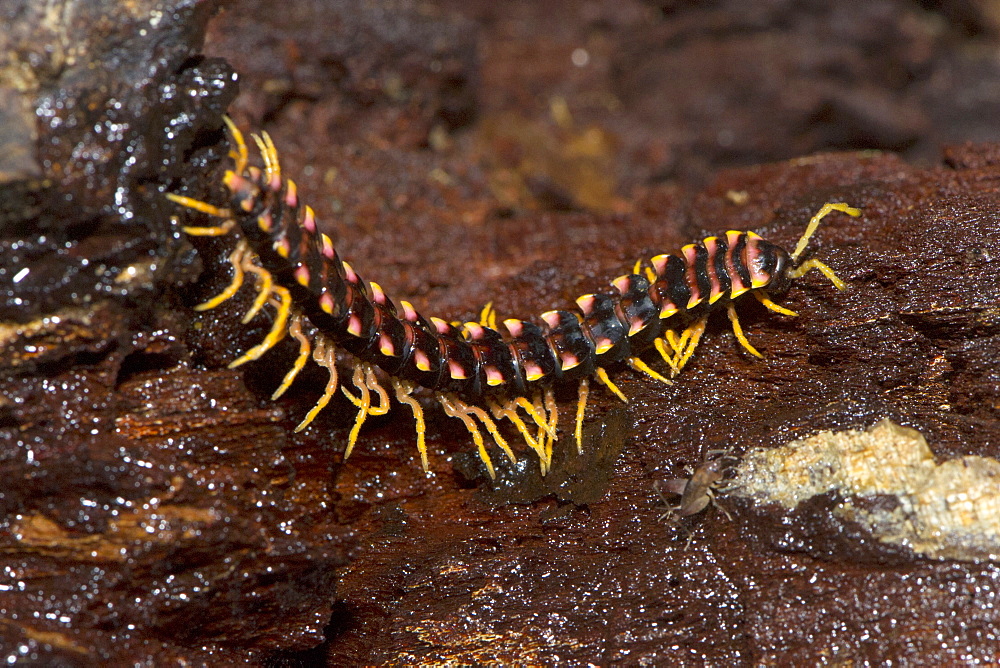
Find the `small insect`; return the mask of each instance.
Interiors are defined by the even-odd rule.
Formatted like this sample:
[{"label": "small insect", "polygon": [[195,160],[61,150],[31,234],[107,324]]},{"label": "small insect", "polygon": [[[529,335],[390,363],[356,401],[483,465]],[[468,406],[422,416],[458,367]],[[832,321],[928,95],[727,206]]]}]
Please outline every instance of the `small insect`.
[{"label": "small insect", "polygon": [[724,451],[708,451],[704,461],[695,469],[686,466],[685,471],[689,474],[689,478],[677,478],[663,481],[662,485],[667,493],[681,497],[677,505],[672,505],[667,502],[659,481],[653,485],[666,506],[666,511],[659,517],[659,521],[670,519],[676,522],[684,518],[700,513],[711,504],[719,508],[731,522],[733,516],[715,499],[715,492],[730,475],[731,468],[740,460]]},{"label": "small insect", "polygon": [[[552,448],[559,432],[559,409],[553,389],[560,384],[577,386],[574,434],[578,451],[582,451],[582,426],[592,377],[623,401],[628,400],[607,372],[625,364],[664,384],[672,382],[640,357],[654,348],[674,376],[687,364],[698,345],[711,311],[725,306],[736,338],[752,355],[763,357],[745,338],[732,302],[749,292],[775,313],[797,315],[771,300],[808,271],[818,270],[840,290],[846,286],[827,265],[815,259],[798,261],[822,219],[835,210],[856,217],[861,211],[842,203],[827,203],[815,214],[792,254],[750,232],[733,231],[682,247],[680,255],[658,255],[610,282],[617,292],[579,296],[575,309],[543,312],[539,321],[504,319],[505,336],[498,329],[495,314],[488,305],[477,322],[453,322],[421,316],[408,301],[393,302],[376,282],[363,280],[336,252],[330,238],[321,233],[313,210],[301,202],[294,181],[283,176],[276,148],[267,133],[252,136],[263,158],[263,169],[251,165],[242,132],[226,117],[232,143],[233,166],[223,178],[229,204],[221,206],[175,194],[167,195],[174,203],[221,220],[218,224],[183,227],[187,235],[220,236],[235,233],[239,239],[228,259],[234,271],[230,287],[195,309],[211,310],[237,293],[249,273],[256,282],[257,297],[242,321],[248,322],[269,303],[275,310],[274,324],[265,339],[231,363],[231,368],[258,359],[288,334],[299,343],[299,355],[272,398],[281,397],[310,358],[330,372],[324,393],[295,430],[305,429],[339,389],[358,409],[343,457],[349,458],[366,417],[390,410],[390,394],[412,410],[421,462],[428,469],[423,405],[414,392],[423,387],[448,415],[463,421],[491,478],[496,474],[481,431],[482,427],[512,462],[517,460],[496,422],[508,420],[538,457],[543,475],[552,465]],[[338,383],[338,364],[351,368],[353,391]]]}]

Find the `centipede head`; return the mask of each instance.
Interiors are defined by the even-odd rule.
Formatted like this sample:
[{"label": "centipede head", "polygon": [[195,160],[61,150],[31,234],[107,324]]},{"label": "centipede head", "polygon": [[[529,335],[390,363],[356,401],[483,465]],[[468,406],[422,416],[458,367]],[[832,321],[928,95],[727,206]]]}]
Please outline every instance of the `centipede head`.
[{"label": "centipede head", "polygon": [[773,244],[771,250],[773,260],[773,264],[769,267],[770,281],[767,286],[768,292],[773,294],[780,295],[787,291],[791,285],[792,279],[789,273],[796,265],[785,250]]}]

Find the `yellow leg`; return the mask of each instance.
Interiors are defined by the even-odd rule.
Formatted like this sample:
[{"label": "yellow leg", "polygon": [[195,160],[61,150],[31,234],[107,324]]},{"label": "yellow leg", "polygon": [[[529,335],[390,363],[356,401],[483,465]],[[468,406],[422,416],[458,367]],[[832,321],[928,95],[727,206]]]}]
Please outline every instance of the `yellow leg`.
[{"label": "yellow leg", "polygon": [[376,393],[379,398],[379,406],[369,407],[368,413],[375,416],[387,414],[390,408],[389,398],[386,391],[379,383],[373,367],[365,364],[365,383],[370,390]]},{"label": "yellow leg", "polygon": [[839,211],[847,214],[853,217],[857,217],[861,215],[861,211],[844,203],[826,203],[811,219],[807,226],[806,230],[797,244],[795,249],[791,255],[791,259],[795,262],[805,249],[811,236],[814,234],[820,222],[825,216],[834,211]]},{"label": "yellow leg", "polygon": [[761,290],[755,290],[751,292],[759,302],[771,311],[784,315],[793,317],[798,315],[796,312],[781,306],[771,300],[765,291]]},{"label": "yellow leg", "polygon": [[[676,364],[676,360],[677,354],[676,350],[672,352],[667,350],[667,337],[655,339],[654,342],[654,346],[664,360],[671,368],[671,375],[675,376],[679,373],[679,369]],[[668,330],[667,334],[673,335],[673,330]]]},{"label": "yellow leg", "polygon": [[674,330],[667,330],[664,336],[671,347],[674,350],[675,356],[679,356],[683,351],[690,336],[690,330],[685,330],[679,337]]},{"label": "yellow leg", "polygon": [[791,269],[786,273],[788,277],[794,279],[800,277],[809,271],[814,269],[819,271],[831,281],[838,290],[844,290],[846,285],[833,271],[829,266],[818,260],[814,259],[809,259],[797,268]]},{"label": "yellow leg", "polygon": [[277,191],[280,187],[280,182],[281,170],[277,150],[269,134],[265,131],[258,135],[254,134],[252,136],[259,149],[265,164],[265,176],[271,189]]},{"label": "yellow leg", "polygon": [[[369,413],[371,405],[371,397],[368,386],[365,381],[363,364],[359,364],[355,366],[352,381],[360,392],[360,399],[357,404],[359,408],[354,424],[349,434],[347,447],[344,456],[344,462],[350,457],[357,440],[361,427]],[[355,398],[342,386],[341,391],[355,402]]]},{"label": "yellow leg", "polygon": [[241,357],[229,364],[229,368],[235,368],[247,362],[258,359],[271,348],[283,339],[287,331],[287,324],[291,307],[291,298],[288,290],[280,286],[274,286],[271,292],[279,299],[279,303],[274,324],[264,341],[250,349]]},{"label": "yellow leg", "polygon": [[544,468],[544,449],[540,448],[538,442],[531,434],[526,425],[516,412],[518,405],[512,401],[502,405],[491,399],[486,402],[495,418],[499,420],[505,418],[511,421],[522,436],[529,447],[539,455],[540,460],[543,465],[542,475],[544,476],[546,472]]},{"label": "yellow leg", "polygon": [[204,311],[213,309],[229,299],[237,293],[243,282],[244,278],[244,273],[242,265],[245,255],[248,251],[245,241],[241,240],[236,246],[228,258],[233,268],[234,274],[230,285],[220,293],[205,302],[194,307],[195,311]]},{"label": "yellow leg", "polygon": [[578,451],[578,454],[582,454],[582,432],[584,415],[589,394],[589,379],[584,378],[581,382],[578,388],[578,401],[576,415],[576,421],[574,433]]},{"label": "yellow leg", "polygon": [[221,226],[205,226],[183,227],[184,232],[192,236],[223,236],[231,231],[235,225],[235,221],[231,220],[232,214],[229,209],[219,207],[203,201],[192,198],[171,193],[167,193],[165,197],[169,200],[184,207],[215,217],[227,219]]},{"label": "yellow leg", "polygon": [[251,307],[244,316],[241,322],[245,324],[249,323],[263,307],[272,291],[273,287],[273,278],[270,272],[256,265],[252,254],[246,254],[243,259],[242,266],[243,270],[256,276],[257,282],[258,295]]},{"label": "yellow leg", "polygon": [[[355,396],[343,386],[341,392],[357,407],[366,406],[367,415],[379,416],[388,413],[389,407],[387,392],[379,383],[372,367],[364,363],[358,363],[356,368],[360,368],[363,373],[364,390],[361,396]],[[371,392],[375,392],[379,398],[379,403],[373,406],[371,400]]]},{"label": "yellow leg", "polygon": [[653,379],[668,385],[672,385],[672,381],[666,378],[651,368],[642,360],[636,357],[633,357],[628,360],[628,364],[634,369],[643,373],[644,373]]},{"label": "yellow leg", "polygon": [[411,396],[412,391],[415,389],[415,385],[408,381],[392,378],[391,380],[392,384],[395,389],[395,394],[398,401],[407,405],[411,408],[415,421],[415,426],[417,437],[417,447],[420,455],[422,467],[425,472],[429,470],[428,456],[425,439],[426,429],[422,407],[417,399]]},{"label": "yellow leg", "polygon": [[733,330],[734,334],[740,343],[752,354],[760,358],[764,356],[756,350],[749,342],[744,334],[737,315],[734,304],[731,301],[727,306],[727,311]]},{"label": "yellow leg", "polygon": [[500,433],[496,425],[487,413],[479,407],[463,404],[463,408],[467,413],[472,415],[479,419],[493,438],[496,444],[501,448],[512,463],[516,464],[517,460],[516,456]]},{"label": "yellow leg", "polygon": [[551,469],[553,444],[556,439],[556,435],[558,426],[558,404],[556,403],[554,391],[551,387],[545,389],[544,394],[545,407],[548,413],[549,417],[548,423],[549,427],[548,432],[549,436],[546,442],[545,451],[547,469]]},{"label": "yellow leg", "polygon": [[291,385],[295,378],[304,366],[309,357],[311,349],[310,342],[302,332],[301,325],[301,319],[298,315],[292,318],[288,331],[300,344],[299,353],[291,369],[285,376],[282,383],[272,395],[270,399],[275,400],[284,394]]},{"label": "yellow leg", "polygon": [[305,417],[301,423],[295,428],[294,432],[300,432],[308,426],[328,403],[337,390],[338,384],[338,375],[335,362],[335,347],[323,339],[318,339],[313,352],[313,358],[315,362],[329,371],[330,376],[323,395]]},{"label": "yellow leg", "polygon": [[484,326],[496,330],[498,317],[497,312],[493,305],[492,301],[483,306],[478,322]]},{"label": "yellow leg", "polygon": [[486,450],[483,438],[478,426],[473,418],[458,407],[461,403],[454,397],[443,394],[437,395],[446,415],[460,419],[472,436],[477,448],[479,456],[486,467],[491,479],[496,479],[495,470],[490,457]]},{"label": "yellow leg", "polygon": [[238,174],[243,174],[247,167],[249,160],[247,146],[242,133],[231,119],[227,116],[222,116],[225,123],[236,146],[230,152],[230,156],[234,161],[234,171]]},{"label": "yellow leg", "polygon": [[603,384],[621,400],[626,403],[629,401],[622,391],[612,382],[605,369],[598,367],[595,373],[599,381]]},{"label": "yellow leg", "polygon": [[[529,401],[523,397],[519,397],[514,400],[517,405],[524,409],[540,429],[549,432],[549,428],[544,408],[540,408],[540,406]],[[550,436],[555,437],[554,433],[549,433]]]},{"label": "yellow leg", "polygon": [[686,347],[683,353],[677,361],[677,366],[678,370],[682,369],[690,359],[697,347],[704,332],[707,320],[707,318],[703,318],[686,329],[682,338],[687,338]]}]

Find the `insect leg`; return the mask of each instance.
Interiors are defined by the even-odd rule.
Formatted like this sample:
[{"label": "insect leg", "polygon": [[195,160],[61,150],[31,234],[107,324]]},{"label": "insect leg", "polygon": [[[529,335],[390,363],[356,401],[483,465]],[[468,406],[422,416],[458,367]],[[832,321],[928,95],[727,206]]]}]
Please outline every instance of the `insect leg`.
[{"label": "insect leg", "polygon": [[764,356],[751,345],[745,335],[739,322],[734,304],[731,302],[727,304],[727,313],[733,329],[734,334],[738,340],[748,352],[759,358]]},{"label": "insect leg", "polygon": [[603,384],[623,402],[628,403],[628,399],[624,394],[614,383],[610,378],[604,368],[598,367],[595,373],[599,381]]},{"label": "insect leg", "polygon": [[456,404],[460,403],[456,399],[445,394],[437,394],[437,397],[443,408],[446,415],[460,419],[472,436],[477,447],[479,456],[486,467],[491,479],[495,479],[496,476],[494,467],[484,444],[483,438],[478,426],[471,416],[460,410]]},{"label": "insect leg", "polygon": [[248,248],[244,240],[240,240],[230,255],[228,259],[233,268],[234,274],[230,285],[218,294],[205,302],[194,307],[195,311],[204,311],[214,309],[222,303],[234,296],[242,285],[244,277],[243,262],[245,257],[248,252]]},{"label": "insect leg", "polygon": [[575,439],[577,444],[578,454],[582,454],[582,434],[583,420],[589,393],[589,378],[582,379],[578,388],[578,400],[576,416]]},{"label": "insect leg", "polygon": [[425,440],[426,429],[424,420],[422,407],[417,399],[411,396],[411,392],[415,389],[415,384],[393,377],[391,381],[394,387],[397,400],[408,405],[411,408],[416,424],[415,428],[417,436],[417,447],[420,454],[422,466],[424,471],[428,471],[429,468],[427,450]]},{"label": "insect leg", "polygon": [[288,329],[289,333],[298,341],[300,346],[299,353],[291,369],[285,376],[282,383],[272,395],[270,399],[275,400],[284,394],[291,385],[295,378],[304,366],[309,357],[311,350],[310,342],[303,334],[301,328],[301,317],[297,315],[291,319],[291,324]]},{"label": "insect leg", "polygon": [[335,347],[320,337],[317,342],[313,352],[313,358],[315,362],[329,371],[329,379],[323,395],[296,428],[294,432],[300,432],[306,428],[326,405],[335,393],[338,386],[338,374],[335,362]]},{"label": "insect leg", "polygon": [[642,360],[636,357],[628,358],[628,363],[632,368],[645,374],[653,379],[668,385],[672,384],[672,382],[651,368]]},{"label": "insect leg", "polygon": [[758,300],[763,305],[770,310],[780,314],[793,317],[799,315],[794,311],[790,310],[777,304],[771,300],[765,291],[761,290],[755,290],[751,292]]},{"label": "insect leg", "polygon": [[287,332],[286,325],[289,317],[291,306],[291,296],[288,290],[281,286],[274,286],[271,293],[278,298],[278,306],[274,324],[268,335],[261,343],[247,351],[239,358],[228,364],[229,369],[235,368],[249,361],[257,360],[267,351],[283,339]]},{"label": "insect leg", "polygon": [[810,259],[803,263],[798,267],[788,270],[787,277],[794,279],[800,277],[809,271],[815,269],[819,271],[831,281],[838,290],[845,290],[846,284],[835,274],[831,268],[821,261],[814,259]]},{"label": "insect leg", "polygon": [[804,233],[798,242],[795,249],[791,255],[793,261],[797,260],[805,249],[811,236],[814,234],[820,222],[825,216],[834,211],[839,211],[847,214],[853,217],[857,217],[861,215],[861,210],[851,207],[845,203],[826,203],[810,220]]}]

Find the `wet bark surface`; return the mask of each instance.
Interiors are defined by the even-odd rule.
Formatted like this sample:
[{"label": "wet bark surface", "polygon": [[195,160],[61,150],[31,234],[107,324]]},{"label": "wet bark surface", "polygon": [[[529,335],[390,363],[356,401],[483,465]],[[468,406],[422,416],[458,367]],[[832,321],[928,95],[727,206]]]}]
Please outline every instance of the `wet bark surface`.
[{"label": "wet bark surface", "polygon": [[[490,3],[293,3],[274,13],[248,0],[214,18],[215,3],[66,3],[58,17],[12,7],[4,68],[0,272],[0,640],[5,659],[73,665],[150,660],[310,663],[671,663],[854,660],[948,663],[993,656],[997,642],[997,566],[923,558],[831,515],[838,498],[817,498],[791,512],[722,500],[733,519],[713,508],[671,526],[653,485],[702,462],[705,451],[776,447],[820,431],[867,427],[885,418],[922,432],[936,457],[1000,456],[1000,143],[956,144],[930,160],[941,140],[990,137],[978,95],[1000,76],[983,52],[994,43],[992,16],[975,4],[942,5],[936,14],[905,3],[874,4],[862,14],[827,14],[797,3],[773,3],[749,14],[720,2],[705,10],[682,3],[594,3],[582,12],[549,2],[492,9]],[[235,371],[225,365],[266,335],[269,317],[239,323],[254,296],[249,288],[210,312],[192,308],[228,285],[230,239],[188,239],[162,192],[183,190],[211,200],[228,159],[220,117],[227,108],[242,127],[268,130],[322,226],[359,273],[429,314],[469,321],[491,300],[504,318],[562,308],[631,269],[633,261],[727,229],[751,229],[790,249],[822,203],[842,200],[863,210],[861,218],[831,214],[809,247],[849,285],[842,293],[815,272],[796,282],[781,302],[800,316],[782,317],[743,297],[740,321],[763,361],[742,351],[720,312],[688,368],[669,387],[621,368],[612,374],[630,402],[593,390],[582,456],[565,435],[546,478],[526,448],[490,482],[461,423],[428,409],[429,476],[421,470],[408,408],[370,419],[350,460],[341,461],[355,409],[339,396],[305,432],[292,431],[322,392],[326,374],[310,366],[281,401],[268,400],[296,355],[294,341]],[[869,151],[802,155],[826,148],[903,150],[906,156]],[[573,387],[560,406],[573,413]]]}]

